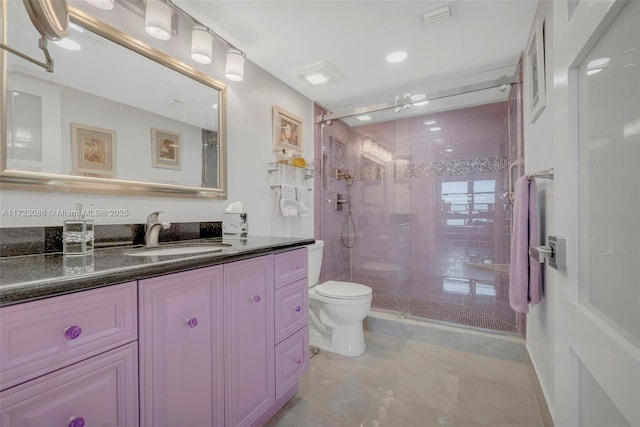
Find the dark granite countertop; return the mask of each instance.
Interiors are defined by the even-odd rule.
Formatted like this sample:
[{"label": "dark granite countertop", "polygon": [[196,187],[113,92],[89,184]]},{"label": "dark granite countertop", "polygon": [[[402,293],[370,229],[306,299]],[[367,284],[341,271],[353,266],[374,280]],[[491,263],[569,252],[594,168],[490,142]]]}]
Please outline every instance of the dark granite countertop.
[{"label": "dark granite countertop", "polygon": [[[187,255],[165,255],[157,257],[141,256],[130,256],[126,254],[144,246],[127,246],[99,249],[89,256],[64,257],[61,253],[17,256],[0,258],[0,306],[4,306],[90,289],[176,272],[225,263],[314,243],[312,238],[262,237],[252,236],[245,241],[236,239],[222,241],[226,246],[219,252],[199,253]],[[221,239],[200,239],[189,241],[180,241],[180,245],[191,243],[220,243]]]}]

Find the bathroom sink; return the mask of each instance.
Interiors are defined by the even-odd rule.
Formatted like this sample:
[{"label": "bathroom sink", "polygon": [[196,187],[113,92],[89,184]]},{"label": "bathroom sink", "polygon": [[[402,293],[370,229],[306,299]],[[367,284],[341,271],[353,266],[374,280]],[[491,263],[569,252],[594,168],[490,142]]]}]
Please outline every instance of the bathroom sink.
[{"label": "bathroom sink", "polygon": [[228,244],[190,244],[154,247],[148,248],[144,248],[129,252],[125,255],[134,256],[165,256],[186,255],[202,253],[221,252],[225,247],[232,246]]}]

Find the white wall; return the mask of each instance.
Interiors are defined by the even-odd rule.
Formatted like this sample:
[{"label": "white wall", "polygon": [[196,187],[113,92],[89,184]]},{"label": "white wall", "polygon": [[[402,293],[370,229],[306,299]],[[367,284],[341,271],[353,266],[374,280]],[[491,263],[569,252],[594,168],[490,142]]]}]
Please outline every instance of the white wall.
[{"label": "white wall", "polygon": [[[530,109],[526,102],[529,98],[527,84],[524,85],[525,112],[524,119],[524,144],[525,174],[533,173],[551,168],[555,169],[556,178],[552,181],[538,179],[538,201],[540,208],[540,234],[541,242],[546,242],[547,235],[568,236],[563,224],[557,223],[557,217],[554,213],[558,198],[566,197],[562,189],[562,175],[566,173],[566,155],[560,154],[562,144],[553,139],[554,116],[558,113],[557,96],[553,79],[557,38],[561,37],[557,32],[557,26],[554,22],[553,9],[553,2],[541,1],[538,5],[534,22],[541,19],[545,20],[545,45],[546,105],[534,123],[530,122]],[[554,296],[559,286],[556,270],[544,267],[544,294],[541,303],[532,307],[527,318],[526,344],[547,401],[552,417],[554,416],[554,339],[557,332],[554,313],[556,309],[554,302],[558,299]]]},{"label": "white wall", "polygon": [[[145,197],[126,195],[98,195],[74,193],[60,193],[17,190],[0,190],[0,209],[73,209],[77,201],[94,204],[95,208],[111,209],[116,208],[129,209],[129,217],[101,218],[96,220],[96,224],[139,223],[145,222],[147,214],[155,210],[166,212],[160,217],[167,221],[179,222],[200,221],[238,221],[237,215],[223,215],[224,210],[231,202],[242,201],[248,214],[251,235],[296,236],[313,237],[313,216],[284,219],[276,209],[276,191],[270,188],[270,183],[283,180],[300,185],[313,186],[313,180],[305,180],[298,175],[284,176],[277,173],[269,174],[267,164],[272,158],[272,105],[278,105],[304,119],[304,158],[313,158],[313,105],[311,101],[247,60],[245,67],[245,78],[243,82],[231,82],[222,77],[222,66],[213,67],[209,74],[228,85],[227,98],[227,157],[228,201],[179,198]],[[49,216],[40,218],[1,216],[0,226],[9,227],[61,225],[64,218]],[[120,155],[125,148],[119,145]],[[313,197],[309,201],[313,209]]]}]

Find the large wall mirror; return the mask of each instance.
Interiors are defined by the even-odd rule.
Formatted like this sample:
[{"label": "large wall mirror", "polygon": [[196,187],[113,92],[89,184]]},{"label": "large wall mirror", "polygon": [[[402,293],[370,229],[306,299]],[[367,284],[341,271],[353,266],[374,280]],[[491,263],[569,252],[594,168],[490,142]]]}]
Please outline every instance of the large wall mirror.
[{"label": "large wall mirror", "polygon": [[[1,187],[7,188],[147,195],[175,195],[226,199],[226,175],[225,124],[226,90],[224,85],[192,67],[100,21],[82,10],[70,7],[73,38],[82,48],[72,51],[50,42],[49,49],[54,60],[54,73],[49,73],[15,55],[2,51],[2,94],[3,110]],[[35,57],[42,55],[38,47],[38,35],[30,21],[22,1],[3,1],[3,43]]]}]

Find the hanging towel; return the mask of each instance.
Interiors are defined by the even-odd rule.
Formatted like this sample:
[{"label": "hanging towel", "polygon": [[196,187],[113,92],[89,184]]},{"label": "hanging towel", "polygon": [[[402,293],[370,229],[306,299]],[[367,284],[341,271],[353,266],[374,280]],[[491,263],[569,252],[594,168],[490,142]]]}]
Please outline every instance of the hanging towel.
[{"label": "hanging towel", "polygon": [[534,258],[529,256],[528,246],[539,246],[539,232],[536,181],[525,174],[517,180],[515,186],[515,199],[513,209],[513,228],[511,246],[510,279],[509,295],[511,308],[520,313],[529,313],[529,304],[534,305],[541,301],[541,268],[539,262]]},{"label": "hanging towel", "polygon": [[297,218],[298,214],[299,206],[296,197],[296,190],[295,186],[287,184],[281,184],[280,187],[281,190],[279,203],[280,207],[281,214],[286,217],[292,216]]},{"label": "hanging towel", "polygon": [[301,216],[309,216],[308,195],[307,197],[308,189],[304,186],[295,186],[296,195],[296,199],[298,204],[299,212]]}]

